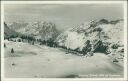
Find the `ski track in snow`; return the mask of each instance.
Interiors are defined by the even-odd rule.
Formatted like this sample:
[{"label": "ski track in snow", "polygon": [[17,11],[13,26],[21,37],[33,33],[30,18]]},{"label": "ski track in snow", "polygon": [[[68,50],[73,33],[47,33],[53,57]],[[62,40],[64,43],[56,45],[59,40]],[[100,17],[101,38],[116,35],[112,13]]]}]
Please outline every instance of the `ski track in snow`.
[{"label": "ski track in snow", "polygon": [[[31,45],[26,43],[5,41],[7,48],[5,48],[5,77],[18,78],[31,78],[35,77],[42,78],[61,78],[72,75],[78,75],[97,74],[117,74],[122,75],[119,77],[122,77],[123,73],[123,64],[117,63],[117,64],[112,62],[112,61],[107,55],[100,53],[93,54],[95,55],[91,57],[79,56],[71,54],[67,54],[63,51],[58,48],[53,48],[42,45],[43,46],[37,45]],[[14,48],[15,54],[14,52],[14,57],[10,52],[11,48]],[[15,56],[15,55],[19,55],[20,56]],[[84,75],[83,77],[85,77]],[[12,65],[13,64],[15,65]]]}]

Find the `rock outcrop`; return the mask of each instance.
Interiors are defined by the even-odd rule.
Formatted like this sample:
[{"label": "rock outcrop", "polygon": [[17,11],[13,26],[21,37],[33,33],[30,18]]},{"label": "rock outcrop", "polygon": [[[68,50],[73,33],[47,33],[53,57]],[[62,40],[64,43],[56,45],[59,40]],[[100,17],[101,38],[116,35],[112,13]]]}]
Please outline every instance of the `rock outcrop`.
[{"label": "rock outcrop", "polygon": [[123,20],[121,20],[109,21],[105,19],[101,19],[103,20],[95,21],[86,22],[78,26],[71,28],[70,28],[66,31],[60,35],[58,36],[56,40],[59,46],[63,46],[67,48],[67,49],[71,49],[76,51],[76,50],[84,55],[85,55],[91,52],[91,53],[100,52],[107,54],[115,53],[115,51],[119,51],[119,49],[123,50],[123,45],[124,47],[123,40],[124,37],[123,36],[124,31],[123,33]]}]

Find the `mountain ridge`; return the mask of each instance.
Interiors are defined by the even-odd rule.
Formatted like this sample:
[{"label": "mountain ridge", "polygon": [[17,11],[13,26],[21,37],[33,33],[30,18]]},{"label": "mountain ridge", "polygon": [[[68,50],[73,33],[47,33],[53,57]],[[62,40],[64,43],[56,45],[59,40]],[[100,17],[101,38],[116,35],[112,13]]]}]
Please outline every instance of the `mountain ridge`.
[{"label": "mountain ridge", "polygon": [[120,46],[119,47],[124,45],[123,42],[123,20],[118,20],[110,21],[103,19],[102,20],[96,21],[94,21],[94,20],[77,26],[77,27],[70,28],[66,31],[57,37],[56,42],[57,42],[59,46],[63,46],[67,48],[68,49],[76,50],[82,52],[82,53],[87,54],[89,52],[98,52],[96,51],[100,52],[109,53],[113,51],[114,49],[111,48],[111,46],[116,45]]}]

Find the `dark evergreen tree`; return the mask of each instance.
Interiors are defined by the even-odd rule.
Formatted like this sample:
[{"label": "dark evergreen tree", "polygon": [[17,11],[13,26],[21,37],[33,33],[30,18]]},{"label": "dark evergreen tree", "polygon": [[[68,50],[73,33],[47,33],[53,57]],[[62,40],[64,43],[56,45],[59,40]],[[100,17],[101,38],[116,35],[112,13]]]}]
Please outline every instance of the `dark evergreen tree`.
[{"label": "dark evergreen tree", "polygon": [[12,53],[14,53],[14,49],[12,47],[11,52]]},{"label": "dark evergreen tree", "polygon": [[42,45],[42,43],[39,44]]},{"label": "dark evergreen tree", "polygon": [[32,45],[34,45],[34,41],[33,40]]},{"label": "dark evergreen tree", "polygon": [[18,42],[21,42],[21,39],[18,39]]},{"label": "dark evergreen tree", "polygon": [[6,44],[4,42],[4,46],[6,49]]}]

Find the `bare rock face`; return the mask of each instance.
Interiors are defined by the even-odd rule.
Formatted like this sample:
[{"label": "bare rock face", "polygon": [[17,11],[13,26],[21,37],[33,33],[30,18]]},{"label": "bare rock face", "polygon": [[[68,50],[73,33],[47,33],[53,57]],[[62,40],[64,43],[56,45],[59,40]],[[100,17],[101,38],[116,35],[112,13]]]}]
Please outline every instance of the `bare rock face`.
[{"label": "bare rock face", "polygon": [[36,22],[34,23],[30,23],[25,30],[25,33],[31,35],[35,36],[35,37],[40,39],[43,40],[47,40],[51,39],[54,40],[58,34],[58,30],[56,28],[55,24],[48,22]]},{"label": "bare rock face", "polygon": [[23,28],[25,28],[28,24],[29,23],[21,22],[11,22],[13,23],[8,23],[9,28],[15,31],[19,31]]},{"label": "bare rock face", "polygon": [[10,28],[14,28],[13,29],[15,28],[17,32],[18,32],[25,35],[30,36],[32,36],[36,38],[36,39],[47,40],[51,39],[55,39],[58,34],[58,30],[56,28],[55,24],[54,24],[50,22],[38,21],[40,22],[36,22],[22,23],[16,23],[16,22],[11,25],[10,24]]},{"label": "bare rock face", "polygon": [[107,54],[113,53],[119,49],[117,48],[123,48],[123,20],[108,21],[108,20],[103,19],[99,21],[94,21],[86,22],[80,25],[69,29],[60,35],[58,36],[56,40],[59,46],[63,46],[67,48],[67,49],[78,50],[76,51],[83,53],[81,54],[85,55],[89,52],[93,52],[91,53],[97,52],[101,52]]},{"label": "bare rock face", "polygon": [[18,36],[18,33],[8,27],[8,26],[4,21],[4,38],[7,38],[14,37]]}]

